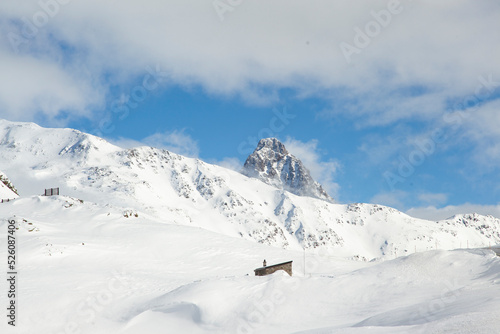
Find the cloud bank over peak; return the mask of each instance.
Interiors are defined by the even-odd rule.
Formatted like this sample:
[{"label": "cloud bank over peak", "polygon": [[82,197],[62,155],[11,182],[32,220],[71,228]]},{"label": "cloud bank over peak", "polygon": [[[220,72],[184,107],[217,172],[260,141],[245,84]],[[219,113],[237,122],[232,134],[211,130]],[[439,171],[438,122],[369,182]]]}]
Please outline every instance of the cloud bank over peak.
[{"label": "cloud bank over peak", "polygon": [[126,138],[121,138],[117,140],[108,139],[109,141],[118,146],[124,148],[132,148],[142,146],[149,146],[167,150],[184,156],[197,158],[199,154],[200,149],[197,141],[190,136],[185,130],[176,130],[172,131],[158,132],[140,140],[134,140]]},{"label": "cloud bank over peak", "polygon": [[[42,99],[42,107],[36,110],[53,118],[62,111],[80,115],[90,108],[96,110],[106,101],[107,87],[124,85],[145,73],[147,66],[159,66],[170,74],[171,83],[183,86],[197,85],[210,93],[222,96],[237,95],[258,104],[277,100],[276,89],[293,88],[298,94],[331,96],[333,112],[349,112],[353,117],[366,116],[368,124],[386,123],[413,117],[435,118],[448,98],[470,93],[474,88],[478,76],[490,74],[500,79],[497,60],[500,53],[500,44],[495,42],[500,20],[499,4],[494,1],[477,2],[471,1],[398,1],[325,2],[321,1],[235,2],[222,16],[212,2],[186,1],[120,1],[120,5],[107,1],[33,1],[23,1],[23,7],[7,0],[0,4],[0,20],[4,36],[0,49],[0,62],[10,75],[2,77],[1,88],[16,77],[13,87],[21,88],[23,104],[16,103],[18,97],[7,93],[0,95],[0,102],[4,114],[25,112]],[[350,44],[357,52],[347,57],[340,46]],[[27,69],[36,75],[30,86],[27,81]]]}]

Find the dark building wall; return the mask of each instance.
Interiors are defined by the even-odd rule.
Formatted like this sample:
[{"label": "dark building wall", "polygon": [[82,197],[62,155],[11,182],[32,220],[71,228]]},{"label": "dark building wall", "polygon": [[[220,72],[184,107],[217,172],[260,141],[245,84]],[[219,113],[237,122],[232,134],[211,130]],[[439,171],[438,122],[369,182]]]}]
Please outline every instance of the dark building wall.
[{"label": "dark building wall", "polygon": [[289,262],[260,268],[255,270],[255,275],[258,276],[263,276],[271,274],[279,270],[283,270],[289,274],[291,277],[292,275],[292,263],[291,261]]}]

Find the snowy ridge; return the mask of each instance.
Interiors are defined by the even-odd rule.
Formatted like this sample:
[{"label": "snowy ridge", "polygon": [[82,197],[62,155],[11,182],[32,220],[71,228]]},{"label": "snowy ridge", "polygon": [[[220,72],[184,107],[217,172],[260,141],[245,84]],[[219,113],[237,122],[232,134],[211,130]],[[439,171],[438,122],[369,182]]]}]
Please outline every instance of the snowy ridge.
[{"label": "snowy ridge", "polygon": [[[300,196],[233,171],[195,159],[184,157],[165,150],[148,147],[141,147],[127,150],[116,147],[99,138],[69,129],[45,129],[30,123],[14,123],[0,120],[0,168],[9,175],[24,196],[39,195],[46,188],[58,186],[63,194],[90,202],[129,208],[134,212],[155,217],[165,223],[200,227],[204,229],[277,247],[298,250],[303,248],[350,258],[368,260],[398,256],[431,249],[453,249],[467,246],[480,247],[500,243],[500,221],[492,217],[468,215],[438,222],[434,222],[413,218],[394,209],[373,204],[358,204],[342,205],[307,196]],[[265,146],[272,143],[272,149],[287,155],[277,141],[260,141]],[[294,176],[290,180],[307,179],[304,174]]]},{"label": "snowy ridge", "polygon": [[254,151],[247,159],[241,172],[247,176],[256,178],[264,182],[280,189],[284,189],[299,196],[307,196],[333,202],[333,200],[322,187],[319,183],[314,180],[307,169],[300,160],[288,152],[283,144],[277,138],[268,138],[260,140],[257,147]]},{"label": "snowy ridge", "polygon": [[30,154],[30,162],[35,161],[44,162],[42,161],[53,160],[58,156],[62,156],[70,157],[77,160],[93,163],[92,158],[100,157],[99,151],[103,153],[108,153],[120,150],[119,148],[98,137],[72,129],[49,129],[43,128],[34,123],[12,122],[0,120],[0,146],[6,148],[2,153],[2,157],[6,158],[10,157],[16,160],[21,155]]}]

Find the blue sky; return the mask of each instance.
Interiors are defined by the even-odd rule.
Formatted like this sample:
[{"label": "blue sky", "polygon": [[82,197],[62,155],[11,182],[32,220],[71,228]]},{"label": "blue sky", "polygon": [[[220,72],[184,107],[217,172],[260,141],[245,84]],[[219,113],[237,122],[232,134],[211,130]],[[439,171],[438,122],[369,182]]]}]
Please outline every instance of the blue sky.
[{"label": "blue sky", "polygon": [[495,1],[420,1],[301,2],[297,1],[256,2],[219,0],[203,2],[195,1],[122,1],[118,7],[113,1],[47,1],[4,2],[0,3],[0,72],[0,118],[16,121],[34,121],[46,127],[71,127],[99,135],[121,146],[154,145],[238,170],[261,137],[274,136],[282,140],[290,151],[304,161],[314,176],[340,202],[371,202],[389,205],[419,217],[444,218],[455,213],[475,211],[500,216],[500,36],[500,4]]}]

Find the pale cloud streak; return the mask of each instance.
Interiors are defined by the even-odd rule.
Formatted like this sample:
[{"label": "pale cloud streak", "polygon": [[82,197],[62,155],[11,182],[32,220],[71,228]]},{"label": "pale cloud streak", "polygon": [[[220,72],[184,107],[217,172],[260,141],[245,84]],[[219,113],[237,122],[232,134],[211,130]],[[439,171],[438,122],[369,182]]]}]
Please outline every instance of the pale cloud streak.
[{"label": "pale cloud streak", "polygon": [[440,208],[433,206],[420,207],[412,208],[406,211],[407,214],[414,217],[419,218],[430,220],[442,220],[459,214],[463,214],[478,213],[484,215],[491,215],[497,218],[500,218],[500,203],[496,205],[484,205],[476,204],[466,203],[461,205],[455,206],[451,205]]},{"label": "pale cloud streak", "polygon": [[209,160],[210,163],[235,171],[239,172],[242,170],[243,164],[238,158],[232,157],[226,157],[219,161],[211,160]]},{"label": "pale cloud streak", "polygon": [[448,195],[447,194],[439,193],[423,193],[418,195],[418,198],[421,202],[429,204],[439,205],[444,204],[446,203],[448,199]]},{"label": "pale cloud streak", "polygon": [[135,140],[127,138],[121,138],[117,140],[107,139],[113,144],[123,148],[132,148],[142,146],[149,146],[166,150],[185,156],[194,158],[198,157],[200,151],[198,142],[183,130],[174,130],[172,131],[158,132],[140,140]]},{"label": "pale cloud streak", "polygon": [[376,204],[380,204],[398,209],[399,210],[403,210],[405,205],[404,202],[409,197],[409,193],[404,191],[398,190],[388,192],[382,192],[377,194],[370,199],[370,203]]},{"label": "pale cloud streak", "polygon": [[148,145],[151,146],[168,150],[178,154],[183,155],[189,157],[198,157],[199,153],[199,149],[198,142],[195,140],[183,130],[173,130],[175,131],[168,132],[156,133],[141,140]]},{"label": "pale cloud streak", "polygon": [[71,110],[80,117],[92,117],[89,108],[102,102],[103,94],[90,86],[89,82],[81,81],[77,73],[72,73],[61,67],[58,63],[48,59],[39,59],[27,56],[17,56],[3,52],[0,48],[0,71],[2,75],[0,79],[0,115],[10,119],[30,121],[35,120],[40,114],[49,119],[54,119],[67,110]]},{"label": "pale cloud streak", "polygon": [[325,162],[318,146],[318,141],[313,139],[307,142],[303,142],[289,137],[283,142],[289,153],[299,158],[310,172],[312,177],[323,186],[330,196],[338,200],[338,194],[341,187],[335,182],[335,178],[340,166],[338,162],[330,160]]}]

